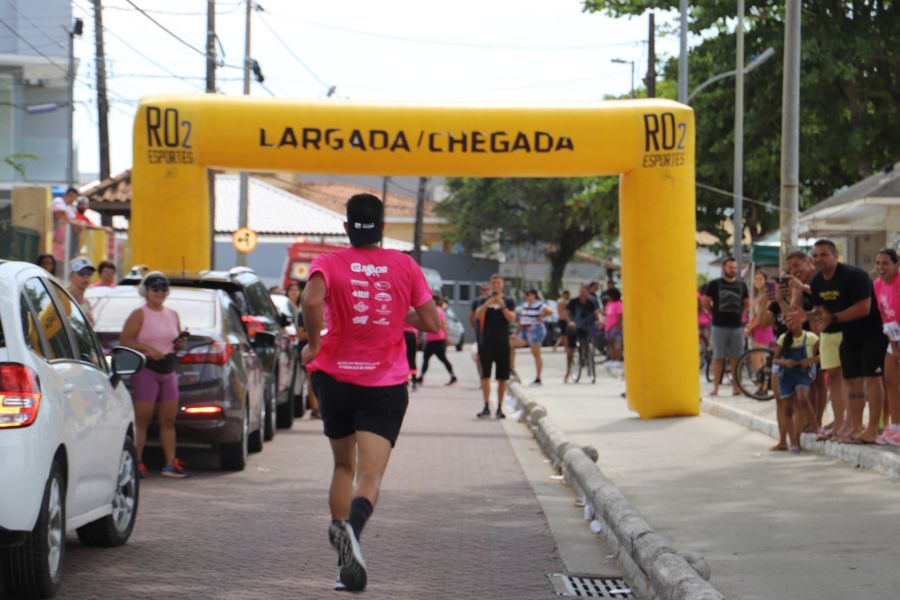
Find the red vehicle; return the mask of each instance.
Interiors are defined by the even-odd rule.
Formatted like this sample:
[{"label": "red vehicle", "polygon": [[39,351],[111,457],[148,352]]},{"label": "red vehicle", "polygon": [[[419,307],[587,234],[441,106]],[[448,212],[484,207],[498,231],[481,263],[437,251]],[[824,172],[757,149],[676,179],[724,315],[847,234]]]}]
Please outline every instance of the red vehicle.
[{"label": "red vehicle", "polygon": [[288,255],[284,270],[283,289],[287,290],[288,284],[292,281],[296,281],[303,285],[307,282],[310,267],[313,260],[320,254],[336,251],[348,246],[345,244],[341,245],[333,244],[302,242],[298,242],[291,244],[288,248]]}]

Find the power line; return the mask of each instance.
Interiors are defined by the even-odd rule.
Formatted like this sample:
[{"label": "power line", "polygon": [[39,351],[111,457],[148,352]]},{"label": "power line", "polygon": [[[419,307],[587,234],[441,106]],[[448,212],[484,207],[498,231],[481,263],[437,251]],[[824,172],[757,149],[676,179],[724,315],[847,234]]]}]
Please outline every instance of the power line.
[{"label": "power line", "polygon": [[[148,57],[147,55],[136,48],[123,38],[107,27],[103,25],[103,31],[115,38],[120,42],[139,56],[148,62],[167,73],[174,78],[180,79],[193,86],[197,87],[202,90],[206,88],[200,86],[177,74],[161,64]],[[72,2],[82,10],[88,12],[85,8],[77,2]]]},{"label": "power line", "polygon": [[182,44],[202,56],[206,57],[207,54],[205,50],[202,50],[194,46],[173,32],[158,21],[144,10],[138,6],[131,0],[124,0],[130,5],[158,27]]},{"label": "power line", "polygon": [[[145,13],[175,16],[206,16],[206,12],[193,12],[171,11],[156,9],[143,9]],[[231,4],[224,4],[217,1],[217,15],[231,14],[237,11],[243,6],[243,2],[238,2]],[[133,12],[138,9],[128,7],[108,5],[103,8],[118,11],[129,12]],[[225,10],[219,10],[219,7],[224,5],[232,6],[232,8]]]},{"label": "power line", "polygon": [[645,40],[626,41],[594,46],[590,45],[574,46],[523,46],[490,44],[473,42],[458,42],[446,40],[433,40],[421,38],[398,36],[343,27],[298,18],[269,11],[274,16],[304,24],[353,34],[402,42],[447,46],[499,50],[544,51],[568,51],[597,50],[622,46],[635,45],[645,43]]},{"label": "power line", "polygon": [[[732,198],[734,198],[734,193],[706,184],[699,182],[695,182],[696,187]],[[750,198],[745,196],[741,196],[744,201],[759,205],[770,211],[776,211],[780,210],[779,207],[771,203]]]},{"label": "power line", "polygon": [[268,23],[261,15],[257,15],[259,19],[295,60],[315,79],[328,89],[329,85],[320,77],[299,57],[281,37]]}]

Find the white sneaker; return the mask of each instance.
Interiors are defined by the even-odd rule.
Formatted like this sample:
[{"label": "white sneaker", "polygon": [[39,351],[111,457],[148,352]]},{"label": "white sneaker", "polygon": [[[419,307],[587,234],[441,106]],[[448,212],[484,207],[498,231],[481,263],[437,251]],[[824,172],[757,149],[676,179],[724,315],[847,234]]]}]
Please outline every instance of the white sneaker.
[{"label": "white sneaker", "polygon": [[344,584],[346,591],[360,591],[365,588],[367,581],[367,576],[365,564],[358,541],[349,522],[343,521],[336,523],[332,523],[329,529],[329,541],[338,554],[341,566],[337,578]]}]

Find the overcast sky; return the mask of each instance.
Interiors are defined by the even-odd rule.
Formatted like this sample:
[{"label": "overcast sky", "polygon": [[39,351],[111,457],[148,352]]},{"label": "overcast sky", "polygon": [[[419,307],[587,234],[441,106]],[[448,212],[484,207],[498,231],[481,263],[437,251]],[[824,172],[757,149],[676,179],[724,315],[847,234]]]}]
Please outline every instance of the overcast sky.
[{"label": "overcast sky", "polygon": [[[581,0],[378,0],[259,0],[263,11],[253,11],[251,56],[258,61],[266,79],[263,86],[253,83],[250,94],[308,99],[324,97],[333,85],[336,97],[358,100],[447,101],[468,103],[541,102],[587,102],[630,92],[631,65],[611,63],[613,57],[635,62],[635,86],[639,86],[647,65],[647,17],[620,20],[581,12]],[[203,92],[205,88],[205,58],[206,0],[121,0],[103,0],[110,111],[111,160],[113,174],[131,167],[131,134],[136,101],[143,96],[171,92]],[[93,11],[91,0],[72,0],[74,16],[85,19],[84,37],[75,42],[81,80],[77,85],[75,131],[80,170],[87,174],[99,171],[95,91],[85,83],[94,77]],[[216,27],[227,66],[217,70],[217,86],[223,94],[241,94],[245,3],[241,0],[219,0]],[[677,54],[677,36],[657,37],[657,55],[663,57]],[[179,41],[134,8],[135,4],[178,37]],[[674,15],[657,15],[657,26],[673,20]]]}]

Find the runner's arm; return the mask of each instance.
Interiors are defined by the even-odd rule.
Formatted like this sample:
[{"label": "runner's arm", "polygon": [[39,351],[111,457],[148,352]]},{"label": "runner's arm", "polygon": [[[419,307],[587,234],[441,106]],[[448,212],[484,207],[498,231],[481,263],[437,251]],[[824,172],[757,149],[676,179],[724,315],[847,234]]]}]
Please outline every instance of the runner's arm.
[{"label": "runner's arm", "polygon": [[308,281],[301,295],[304,319],[307,326],[307,347],[303,350],[309,354],[310,359],[314,358],[320,349],[321,331],[324,326],[324,300],[327,293],[327,288],[323,276],[317,271]]},{"label": "runner's arm", "polygon": [[406,322],[411,325],[424,332],[435,333],[441,329],[441,322],[434,300],[430,300],[424,304],[409,311],[407,315]]}]

